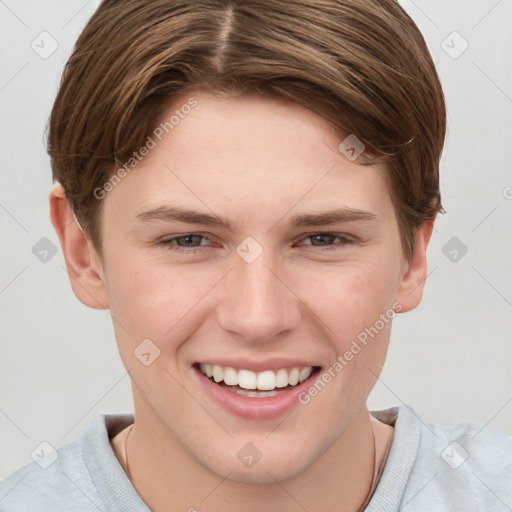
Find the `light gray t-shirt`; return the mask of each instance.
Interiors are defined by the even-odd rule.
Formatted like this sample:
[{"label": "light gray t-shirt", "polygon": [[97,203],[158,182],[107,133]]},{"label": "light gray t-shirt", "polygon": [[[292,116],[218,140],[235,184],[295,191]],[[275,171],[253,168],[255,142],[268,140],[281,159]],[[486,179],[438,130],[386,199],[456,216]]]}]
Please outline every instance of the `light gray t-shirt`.
[{"label": "light gray t-shirt", "polygon": [[[378,419],[395,427],[395,435],[383,473],[366,512],[391,512],[395,511],[416,512],[512,512],[512,436],[472,423],[463,423],[450,427],[424,420],[408,405],[372,412]],[[110,443],[110,438],[133,422],[133,414],[105,414],[96,416],[89,424],[81,437],[36,462],[31,462],[0,482],[0,512],[149,512],[148,508],[134,489],[118,461]],[[198,496],[198,505],[203,497]]]}]

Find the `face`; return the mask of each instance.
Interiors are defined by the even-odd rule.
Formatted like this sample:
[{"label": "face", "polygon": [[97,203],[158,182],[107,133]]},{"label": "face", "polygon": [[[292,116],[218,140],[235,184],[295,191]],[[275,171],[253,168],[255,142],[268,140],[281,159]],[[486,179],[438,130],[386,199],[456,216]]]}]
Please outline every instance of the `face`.
[{"label": "face", "polygon": [[[104,198],[102,217],[103,260],[100,273],[113,319],[120,354],[133,382],[136,417],[166,434],[209,471],[239,481],[264,482],[292,477],[309,467],[344,435],[358,418],[385,359],[394,308],[410,309],[403,284],[409,266],[403,257],[397,221],[385,179],[386,168],[348,160],[338,148],[342,140],[324,119],[297,104],[255,97],[223,99],[199,92],[176,98],[165,119],[193,96],[197,103],[161,141],[154,137],[156,145]],[[252,468],[250,461],[262,457]]]}]

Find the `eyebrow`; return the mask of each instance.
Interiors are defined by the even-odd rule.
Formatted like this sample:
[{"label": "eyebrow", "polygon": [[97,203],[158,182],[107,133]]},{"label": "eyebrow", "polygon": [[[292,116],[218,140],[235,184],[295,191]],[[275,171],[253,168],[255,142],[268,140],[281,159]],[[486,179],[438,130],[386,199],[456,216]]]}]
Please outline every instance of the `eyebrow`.
[{"label": "eyebrow", "polygon": [[339,208],[339,209],[311,214],[302,214],[293,216],[291,220],[291,225],[295,227],[321,226],[330,224],[357,221],[377,221],[377,215],[370,212],[356,209],[346,208]]},{"label": "eyebrow", "polygon": [[230,231],[235,231],[228,220],[214,214],[203,213],[180,207],[160,206],[142,212],[137,214],[136,218],[142,221],[152,221],[156,220],[167,221],[178,221],[186,223],[199,224],[226,228]]},{"label": "eyebrow", "polygon": [[[208,226],[222,227],[234,233],[233,227],[228,220],[214,214],[204,213],[180,207],[160,206],[136,214],[137,219],[145,222],[159,220],[168,222],[173,221],[177,221],[194,224],[200,224]],[[315,213],[306,213],[293,216],[290,221],[291,227],[309,227],[357,221],[378,221],[377,216],[371,212],[349,208],[340,208],[338,209]]]}]

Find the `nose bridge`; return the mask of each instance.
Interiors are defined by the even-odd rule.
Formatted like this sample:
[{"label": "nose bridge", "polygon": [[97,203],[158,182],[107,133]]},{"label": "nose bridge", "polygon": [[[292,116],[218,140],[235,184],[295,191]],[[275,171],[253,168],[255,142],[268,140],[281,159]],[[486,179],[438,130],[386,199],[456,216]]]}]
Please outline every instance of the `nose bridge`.
[{"label": "nose bridge", "polygon": [[223,329],[239,335],[248,341],[267,341],[281,333],[292,330],[300,321],[300,303],[284,283],[285,279],[280,276],[279,266],[274,255],[269,251],[265,251],[255,260],[250,263],[237,255],[234,260],[233,268],[227,277],[222,300],[218,308],[218,321]]}]

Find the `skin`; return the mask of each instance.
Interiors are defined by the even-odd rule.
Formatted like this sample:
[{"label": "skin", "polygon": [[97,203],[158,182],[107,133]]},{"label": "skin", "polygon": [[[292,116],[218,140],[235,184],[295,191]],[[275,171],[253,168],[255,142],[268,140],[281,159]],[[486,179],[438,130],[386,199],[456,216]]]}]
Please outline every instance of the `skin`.
[{"label": "skin", "polygon": [[[130,478],[137,492],[152,510],[249,511],[307,511],[358,510],[370,488],[373,466],[373,435],[380,464],[394,431],[370,416],[365,402],[384,364],[392,323],[388,323],[309,404],[296,406],[288,417],[261,421],[244,419],[229,413],[205,395],[193,373],[192,364],[215,357],[260,360],[272,357],[298,357],[326,369],[349,348],[352,340],[398,302],[403,313],[416,307],[421,300],[427,271],[426,250],[432,231],[432,221],[418,227],[413,258],[408,262],[403,254],[396,216],[386,184],[384,164],[365,166],[349,161],[337,148],[342,140],[325,119],[296,104],[257,96],[220,99],[200,90],[175,98],[165,117],[193,96],[199,103],[104,199],[102,217],[103,258],[100,258],[80,228],[58,183],[50,195],[52,222],[59,235],[73,290],[79,300],[90,307],[111,310],[120,355],[132,381],[135,421],[128,443]],[[139,221],[136,215],[159,205],[178,206],[227,219],[233,229],[171,220]],[[374,219],[293,228],[290,221],[295,215],[321,212],[342,207],[372,212]],[[160,356],[149,366],[142,365],[132,352],[147,337],[159,348]],[[264,252],[250,265],[239,256],[235,248],[249,235],[259,243]],[[251,469],[242,464],[236,454],[249,441],[261,451],[262,457]],[[205,236],[189,248],[156,243],[166,237],[191,233]],[[117,436],[113,445],[122,465],[126,430]],[[318,233],[336,233],[331,237],[308,238]]]}]

